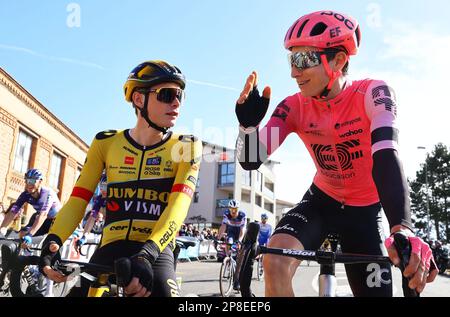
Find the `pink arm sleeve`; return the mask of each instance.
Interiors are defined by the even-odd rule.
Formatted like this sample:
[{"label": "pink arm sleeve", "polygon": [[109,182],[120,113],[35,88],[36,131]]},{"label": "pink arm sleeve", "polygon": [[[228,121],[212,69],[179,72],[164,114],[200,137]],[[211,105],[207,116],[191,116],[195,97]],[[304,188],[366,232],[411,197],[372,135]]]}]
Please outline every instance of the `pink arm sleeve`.
[{"label": "pink arm sleeve", "polygon": [[376,152],[383,149],[398,149],[398,129],[396,121],[397,115],[397,105],[394,90],[383,81],[378,80],[374,80],[368,87],[365,97],[365,105],[366,113],[371,123],[372,155]]}]

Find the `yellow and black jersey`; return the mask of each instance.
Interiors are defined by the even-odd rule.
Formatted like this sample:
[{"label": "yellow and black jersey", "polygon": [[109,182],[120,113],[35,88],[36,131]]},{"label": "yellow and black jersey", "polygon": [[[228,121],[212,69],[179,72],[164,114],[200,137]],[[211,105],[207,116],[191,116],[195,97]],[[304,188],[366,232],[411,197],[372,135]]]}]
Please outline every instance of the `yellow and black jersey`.
[{"label": "yellow and black jersey", "polygon": [[68,201],[59,212],[50,231],[64,241],[72,234],[82,219],[87,205],[91,198],[103,171],[105,168],[108,183],[107,188],[106,218],[102,237],[101,246],[120,240],[144,241],[153,240],[161,251],[173,240],[187,214],[196,185],[203,144],[193,136],[168,133],[161,142],[150,147],[141,146],[132,139],[128,130],[120,131],[111,130],[98,133],[91,145],[79,178]]}]

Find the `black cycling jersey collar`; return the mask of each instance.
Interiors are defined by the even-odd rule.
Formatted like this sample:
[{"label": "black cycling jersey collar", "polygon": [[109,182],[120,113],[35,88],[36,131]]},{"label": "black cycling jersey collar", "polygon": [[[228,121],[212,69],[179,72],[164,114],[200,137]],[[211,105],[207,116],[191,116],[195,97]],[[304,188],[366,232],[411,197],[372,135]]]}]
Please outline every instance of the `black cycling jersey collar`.
[{"label": "black cycling jersey collar", "polygon": [[342,90],[341,91],[338,95],[331,99],[325,100],[316,97],[312,97],[312,100],[314,100],[314,104],[318,105],[322,107],[332,107],[339,106],[345,98],[350,91],[348,88],[352,86],[352,82],[351,81],[347,79],[343,86]]},{"label": "black cycling jersey collar", "polygon": [[166,134],[164,134],[162,140],[159,142],[151,146],[145,146],[141,145],[134,140],[131,136],[130,133],[130,129],[126,129],[124,132],[124,135],[127,140],[131,145],[140,150],[144,151],[154,149],[162,145],[168,141],[171,137],[172,135],[172,131],[170,131]]}]

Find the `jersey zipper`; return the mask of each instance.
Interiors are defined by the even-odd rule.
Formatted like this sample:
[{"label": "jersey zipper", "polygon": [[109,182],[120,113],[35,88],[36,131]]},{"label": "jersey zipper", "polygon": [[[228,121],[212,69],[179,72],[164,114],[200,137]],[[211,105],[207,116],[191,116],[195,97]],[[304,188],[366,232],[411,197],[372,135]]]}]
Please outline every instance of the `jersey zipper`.
[{"label": "jersey zipper", "polygon": [[[141,159],[137,176],[135,183],[136,184],[135,188],[136,192],[135,204],[135,208],[137,208],[138,201],[138,197],[137,192],[138,192],[138,188],[137,184],[141,183],[140,182],[141,176],[141,172],[145,155],[146,147],[147,146],[143,146]],[[129,236],[132,229],[132,224],[134,219],[133,217],[133,213],[130,213],[129,226],[129,228],[125,238],[125,240],[129,240]]]},{"label": "jersey zipper", "polygon": [[[342,190],[346,189],[345,188],[343,173],[339,159],[339,158],[336,145],[336,139],[334,135],[333,136],[334,131],[333,126],[333,111],[331,107],[331,105],[329,101],[327,101],[327,106],[330,112],[330,116],[331,118],[330,123],[330,127],[329,131],[331,131],[332,144],[334,151],[335,155],[336,165],[338,168],[339,175],[342,176],[342,180],[340,182],[342,185]],[[345,201],[344,197],[340,196],[341,209],[345,209]]]}]

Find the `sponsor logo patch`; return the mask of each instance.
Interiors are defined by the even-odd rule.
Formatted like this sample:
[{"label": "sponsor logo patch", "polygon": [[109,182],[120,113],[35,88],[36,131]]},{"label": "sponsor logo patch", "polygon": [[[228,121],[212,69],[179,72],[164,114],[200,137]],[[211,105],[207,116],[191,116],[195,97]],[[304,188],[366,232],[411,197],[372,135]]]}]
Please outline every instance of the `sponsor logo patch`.
[{"label": "sponsor logo patch", "polygon": [[154,166],[162,164],[161,163],[161,157],[157,156],[157,157],[148,158],[146,162],[146,165]]},{"label": "sponsor logo patch", "polygon": [[134,157],[132,157],[126,156],[124,160],[124,164],[131,165],[135,164],[134,163]]},{"label": "sponsor logo patch", "polygon": [[190,175],[187,180],[193,183],[195,187],[197,181],[196,178],[191,175]]}]

